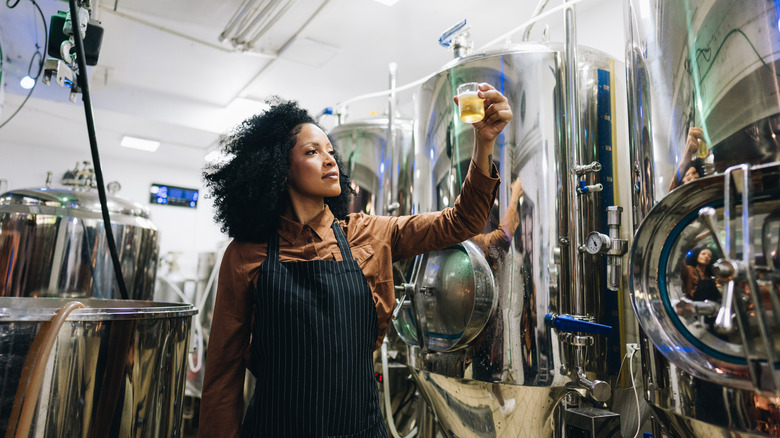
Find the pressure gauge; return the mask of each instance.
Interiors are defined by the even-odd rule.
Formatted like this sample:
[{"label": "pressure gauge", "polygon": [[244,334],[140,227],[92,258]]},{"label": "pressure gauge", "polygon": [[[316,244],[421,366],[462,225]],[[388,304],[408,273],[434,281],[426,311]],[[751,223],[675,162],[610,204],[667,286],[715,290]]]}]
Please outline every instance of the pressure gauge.
[{"label": "pressure gauge", "polygon": [[593,230],[587,237],[585,250],[590,254],[596,255],[597,254],[606,254],[611,248],[611,240],[608,236],[598,232]]}]

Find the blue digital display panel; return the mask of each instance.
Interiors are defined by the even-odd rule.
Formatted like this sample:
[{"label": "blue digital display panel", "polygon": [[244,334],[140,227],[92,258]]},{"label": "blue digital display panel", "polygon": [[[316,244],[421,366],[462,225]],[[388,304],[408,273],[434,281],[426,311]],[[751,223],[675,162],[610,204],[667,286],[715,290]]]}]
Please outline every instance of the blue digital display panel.
[{"label": "blue digital display panel", "polygon": [[185,207],[196,208],[199,195],[198,189],[188,188],[152,183],[150,190],[150,203],[160,205],[165,205]]}]

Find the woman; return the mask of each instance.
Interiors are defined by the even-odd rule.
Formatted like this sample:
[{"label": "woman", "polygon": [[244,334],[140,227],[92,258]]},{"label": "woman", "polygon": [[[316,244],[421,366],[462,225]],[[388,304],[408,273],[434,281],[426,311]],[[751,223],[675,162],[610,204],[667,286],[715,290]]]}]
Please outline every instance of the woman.
[{"label": "woman", "polygon": [[681,278],[683,283],[683,287],[686,297],[696,301],[713,300],[720,301],[720,293],[715,282],[712,270],[712,266],[714,259],[712,251],[709,248],[703,247],[694,249],[689,256],[686,257],[681,274]]},{"label": "woman", "polygon": [[[226,152],[234,157],[229,162],[208,169],[205,177],[214,197],[218,220],[233,239],[223,256],[207,357],[199,425],[200,437],[385,437],[372,365],[372,351],[379,346],[388,327],[394,301],[392,262],[459,243],[483,230],[499,182],[491,156],[495,139],[513,116],[506,97],[488,84],[480,84],[480,96],[485,102],[485,120],[475,123],[475,146],[471,165],[455,207],[439,212],[400,217],[348,214],[349,180],[327,135],[294,102],[277,102],[269,110],[244,122],[223,144]],[[242,394],[245,366],[257,377],[256,389],[242,423]]]},{"label": "woman", "polygon": [[686,148],[680,161],[679,166],[670,185],[670,191],[680,186],[704,176],[704,165],[701,158],[691,158],[698,154],[699,142],[704,140],[704,136],[702,128],[696,127],[691,127],[688,133],[686,143]]}]

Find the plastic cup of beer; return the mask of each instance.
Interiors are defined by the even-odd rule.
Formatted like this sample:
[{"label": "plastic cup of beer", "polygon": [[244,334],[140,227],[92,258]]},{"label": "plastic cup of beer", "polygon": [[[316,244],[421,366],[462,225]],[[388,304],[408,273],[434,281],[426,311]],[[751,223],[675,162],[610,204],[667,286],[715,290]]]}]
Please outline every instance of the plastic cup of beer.
[{"label": "plastic cup of beer", "polygon": [[702,139],[698,139],[698,157],[704,159],[702,158],[707,158],[709,154],[709,150],[708,145],[706,141]]},{"label": "plastic cup of beer", "polygon": [[478,83],[474,82],[460,84],[457,88],[458,103],[461,120],[466,123],[475,123],[481,121],[485,116],[483,100],[478,95]]}]

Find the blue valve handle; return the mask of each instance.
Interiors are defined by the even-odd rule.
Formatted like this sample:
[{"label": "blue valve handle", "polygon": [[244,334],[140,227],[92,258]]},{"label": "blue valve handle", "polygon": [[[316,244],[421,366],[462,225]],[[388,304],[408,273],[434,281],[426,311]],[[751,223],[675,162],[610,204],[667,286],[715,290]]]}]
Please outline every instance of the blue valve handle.
[{"label": "blue valve handle", "polygon": [[544,316],[546,324],[551,326],[560,331],[565,332],[577,332],[606,335],[610,333],[613,328],[610,326],[577,319],[568,314],[558,315],[551,313]]},{"label": "blue valve handle", "polygon": [[580,179],[579,184],[580,193],[586,193],[589,191],[587,185],[586,181]]},{"label": "blue valve handle", "polygon": [[444,47],[448,47],[451,45],[453,37],[459,33],[467,24],[467,20],[465,19],[447,30],[439,37],[439,44]]}]

